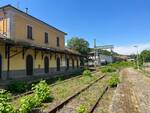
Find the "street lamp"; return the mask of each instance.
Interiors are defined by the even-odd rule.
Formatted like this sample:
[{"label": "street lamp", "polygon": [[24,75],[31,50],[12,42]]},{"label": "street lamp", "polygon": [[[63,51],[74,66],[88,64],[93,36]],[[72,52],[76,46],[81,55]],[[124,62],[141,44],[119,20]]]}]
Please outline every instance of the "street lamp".
[{"label": "street lamp", "polygon": [[139,59],[138,50],[138,46],[134,46],[137,50],[137,59],[136,63],[137,61],[137,67],[139,71]]}]

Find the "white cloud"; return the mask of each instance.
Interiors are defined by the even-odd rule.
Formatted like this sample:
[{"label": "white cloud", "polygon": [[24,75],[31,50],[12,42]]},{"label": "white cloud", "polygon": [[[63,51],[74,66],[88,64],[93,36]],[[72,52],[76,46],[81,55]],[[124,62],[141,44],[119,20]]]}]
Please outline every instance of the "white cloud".
[{"label": "white cloud", "polygon": [[114,51],[120,54],[128,55],[132,54],[136,54],[137,53],[137,49],[133,46],[137,45],[138,47],[138,51],[140,52],[145,49],[150,49],[150,43],[145,43],[141,44],[137,44],[131,45],[119,46],[115,46]]}]

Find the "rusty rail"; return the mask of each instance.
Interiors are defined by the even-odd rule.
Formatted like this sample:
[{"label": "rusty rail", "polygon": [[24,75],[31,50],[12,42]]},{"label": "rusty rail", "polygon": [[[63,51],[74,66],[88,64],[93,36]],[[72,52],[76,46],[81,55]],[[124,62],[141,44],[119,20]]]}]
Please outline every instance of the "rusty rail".
[{"label": "rusty rail", "polygon": [[103,76],[94,81],[87,86],[86,86],[82,89],[71,96],[66,99],[66,100],[62,102],[58,105],[52,109],[46,112],[47,113],[55,113],[62,108],[64,108],[62,107],[68,103],[68,102],[74,98],[87,89],[95,83],[99,81],[100,80],[106,76],[104,74]]},{"label": "rusty rail", "polygon": [[108,86],[106,86],[100,96],[96,102],[91,108],[88,113],[93,113],[97,106],[100,101],[105,93],[107,92],[108,88]]}]

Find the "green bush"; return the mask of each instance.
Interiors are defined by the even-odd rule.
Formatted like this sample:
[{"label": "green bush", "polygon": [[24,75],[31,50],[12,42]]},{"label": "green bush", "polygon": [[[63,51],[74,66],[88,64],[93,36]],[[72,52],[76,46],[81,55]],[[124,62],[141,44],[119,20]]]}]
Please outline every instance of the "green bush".
[{"label": "green bush", "polygon": [[122,62],[117,62],[109,64],[108,66],[110,66],[114,68],[119,69],[127,67],[133,67],[134,65],[134,63],[133,62],[121,61]]},{"label": "green bush", "polygon": [[5,90],[0,90],[0,113],[15,113],[16,111],[10,103],[11,97],[10,93],[9,93]]},{"label": "green bush", "polygon": [[52,99],[51,96],[51,94],[50,89],[48,85],[45,81],[46,80],[43,80],[41,81],[36,85],[32,88],[35,96],[37,98],[42,102],[49,101]]},{"label": "green bush", "polygon": [[29,89],[29,85],[27,83],[23,82],[14,81],[9,85],[7,90],[11,91],[9,92],[18,93],[22,93],[28,90]]},{"label": "green bush", "polygon": [[90,70],[86,70],[83,72],[83,76],[92,76],[92,75]]},{"label": "green bush", "polygon": [[101,70],[102,73],[107,73],[107,72],[111,73],[112,72],[116,72],[116,69],[114,67],[108,66],[104,66],[106,67],[102,67]]},{"label": "green bush", "polygon": [[120,82],[119,77],[117,74],[113,74],[115,75],[112,75],[110,79],[108,81],[108,85],[111,87],[116,87],[119,82]]},{"label": "green bush", "polygon": [[33,108],[38,106],[42,104],[41,103],[40,100],[33,95],[29,95],[31,96],[26,96],[22,98],[20,103],[21,103],[19,110],[19,112],[23,113],[27,113],[31,111],[32,109]]},{"label": "green bush", "polygon": [[20,103],[21,103],[19,110],[21,113],[27,113],[31,111],[32,109],[33,108],[34,108],[41,105],[42,102],[50,101],[52,98],[51,99],[51,94],[48,84],[43,80],[42,80],[37,84],[33,86],[35,87],[32,87],[33,93],[32,95],[28,96],[22,98]]},{"label": "green bush", "polygon": [[77,109],[77,113],[88,113],[87,108],[83,105],[82,105]]}]

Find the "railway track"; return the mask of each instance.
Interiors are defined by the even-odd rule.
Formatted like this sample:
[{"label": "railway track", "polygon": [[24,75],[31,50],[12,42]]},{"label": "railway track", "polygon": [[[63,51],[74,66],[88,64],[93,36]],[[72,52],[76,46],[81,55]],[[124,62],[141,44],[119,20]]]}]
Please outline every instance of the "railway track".
[{"label": "railway track", "polygon": [[[78,96],[80,94],[85,91],[93,85],[105,77],[107,75],[103,75],[103,76],[98,78],[98,79],[94,81],[90,84],[89,85],[84,87],[84,88],[79,91],[75,93],[71,96],[69,97],[58,105],[51,109],[45,112],[48,113],[55,113],[60,110],[72,100]],[[107,90],[108,88],[109,87],[105,87],[104,90],[96,102],[89,111],[89,113],[92,113],[96,107],[98,103]]]},{"label": "railway track", "polygon": [[88,113],[93,113],[97,107],[102,98],[107,91],[108,90],[108,86],[106,86],[101,94],[98,99],[95,103],[91,108]]},{"label": "railway track", "polygon": [[[53,84],[49,85],[49,87],[51,87],[57,85],[62,84],[71,80],[72,80],[82,77],[84,75],[80,75],[78,76],[77,76],[64,80],[60,82],[57,82]],[[17,95],[12,97],[12,100],[18,99],[19,98],[33,93],[33,91],[30,91],[20,94]],[[99,73],[95,71],[91,74],[94,74]]]}]

